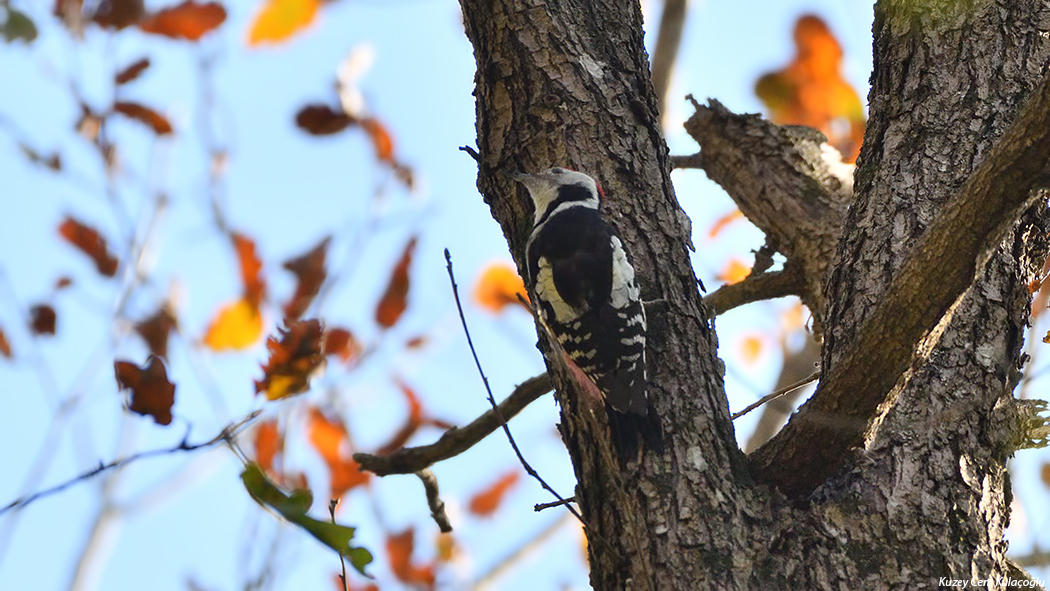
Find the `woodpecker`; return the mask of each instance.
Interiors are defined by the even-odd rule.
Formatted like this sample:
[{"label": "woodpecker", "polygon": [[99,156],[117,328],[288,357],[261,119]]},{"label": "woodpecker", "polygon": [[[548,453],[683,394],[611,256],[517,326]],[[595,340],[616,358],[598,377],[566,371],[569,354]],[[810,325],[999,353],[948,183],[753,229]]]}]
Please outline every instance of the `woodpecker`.
[{"label": "woodpecker", "polygon": [[601,215],[601,201],[604,196],[599,184],[587,174],[556,167],[534,174],[515,173],[510,176],[525,186],[535,206],[534,224],[526,245],[528,284],[540,319],[571,361],[595,386],[615,413],[608,413],[614,429],[625,427],[622,415],[647,416],[649,406],[646,394],[646,318],[630,259],[622,241]]}]

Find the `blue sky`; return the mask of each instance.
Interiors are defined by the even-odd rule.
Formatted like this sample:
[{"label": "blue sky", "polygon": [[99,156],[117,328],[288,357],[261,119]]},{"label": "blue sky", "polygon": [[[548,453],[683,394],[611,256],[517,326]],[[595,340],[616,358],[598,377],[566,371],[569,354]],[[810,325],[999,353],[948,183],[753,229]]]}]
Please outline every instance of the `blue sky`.
[{"label": "blue sky", "polygon": [[[243,42],[255,2],[232,2],[222,31],[197,46],[126,32],[111,40],[91,29],[82,45],[73,45],[48,16],[46,3],[14,2],[41,25],[41,37],[32,47],[4,46],[0,56],[0,117],[0,202],[10,214],[0,217],[0,323],[13,342],[18,362],[0,361],[0,449],[7,450],[0,502],[67,479],[99,463],[137,451],[206,439],[257,407],[292,424],[302,420],[304,400],[333,401],[346,412],[358,448],[373,449],[398,426],[405,412],[390,378],[395,375],[416,387],[432,415],[462,425],[488,406],[458,325],[441,255],[449,247],[465,293],[483,266],[509,258],[505,242],[475,188],[475,163],[457,148],[474,144],[473,53],[462,32],[458,4],[428,0],[399,3],[347,1],[325,5],[317,25],[285,46],[249,51]],[[207,589],[238,590],[275,544],[280,550],[274,589],[330,589],[337,564],[329,550],[256,508],[239,484],[240,463],[228,449],[140,461],[110,483],[122,517],[107,521],[86,576],[73,574],[99,509],[101,478],[84,482],[0,520],[0,589],[65,590],[76,577],[88,589],[186,589],[190,579]],[[219,186],[230,226],[257,239],[274,301],[283,302],[294,286],[279,264],[334,234],[328,269],[339,278],[319,312],[329,324],[350,327],[377,351],[358,371],[332,367],[308,395],[288,402],[264,404],[252,395],[265,349],[260,345],[242,353],[214,355],[195,346],[217,307],[239,295],[237,266],[210,214],[206,129],[230,153],[228,171]],[[716,97],[735,111],[761,111],[751,88],[759,75],[785,65],[792,55],[791,28],[796,17],[809,11],[824,17],[845,47],[844,73],[863,97],[871,64],[871,6],[843,0],[794,1],[692,2],[672,96]],[[543,530],[555,532],[542,547],[528,552],[491,586],[498,589],[586,588],[579,531],[556,510],[533,514],[532,504],[551,500],[535,483],[523,480],[491,519],[466,516],[469,497],[516,466],[505,439],[495,436],[436,468],[464,553],[443,579],[443,588],[462,588],[507,559]],[[55,227],[70,212],[121,243],[124,214],[141,233],[153,218],[158,194],[167,197],[146,262],[152,280],[127,303],[130,317],[141,318],[172,290],[179,294],[181,334],[175,338],[169,368],[178,385],[174,425],[162,429],[143,417],[123,413],[110,368],[113,357],[144,361],[142,342],[110,321],[123,278],[102,281],[84,258],[56,238]],[[376,64],[359,83],[371,110],[395,136],[398,156],[417,171],[420,185],[410,194],[374,165],[372,147],[359,131],[315,139],[295,129],[294,114],[306,103],[335,101],[335,69],[351,49],[365,43],[375,47]],[[70,131],[79,114],[66,86],[70,72],[91,104],[101,108],[112,98],[108,73],[147,54],[154,63],[142,78],[122,90],[123,96],[155,107],[170,117],[178,133],[159,143],[133,122],[116,125],[125,176],[111,199],[96,154]],[[358,526],[361,544],[381,549],[384,533],[415,525],[419,560],[431,557],[436,531],[414,477],[389,477],[348,495],[340,521]],[[543,370],[530,317],[516,308],[496,315],[468,304],[467,318],[496,396]],[[739,222],[716,242],[704,235],[714,220],[732,209],[732,202],[696,170],[673,174],[680,202],[693,219],[696,271],[710,289],[724,261],[761,245],[761,234]],[[739,409],[768,391],[780,365],[780,352],[770,346],[753,365],[741,361],[735,349],[744,335],[766,332],[785,304],[775,302],[728,314],[718,322],[731,408]],[[527,457],[553,486],[568,496],[574,484],[570,464],[554,430],[557,409],[545,397],[511,423]],[[388,334],[375,329],[371,312],[404,242],[419,234],[408,312]],[[59,337],[32,340],[21,327],[26,307],[46,299],[59,311]],[[13,140],[19,132],[40,152],[61,151],[68,172],[60,178],[27,163]],[[667,136],[673,153],[692,153],[696,145],[680,130],[688,104],[672,98]],[[1039,495],[1035,453],[1019,458],[1016,491]],[[289,454],[324,491],[322,466],[304,445]],[[202,61],[212,62],[210,124],[202,124]],[[1045,529],[1048,513],[1034,508],[1027,518],[1032,530]],[[74,277],[74,288],[54,295],[51,287],[59,274]],[[429,340],[421,350],[406,351],[403,342],[421,334]],[[756,415],[737,421],[740,437],[748,435]],[[659,3],[645,3],[647,21],[656,21]],[[379,564],[381,588],[398,588]],[[416,435],[416,444],[437,438],[433,429]],[[33,466],[44,466],[40,479],[31,482]]]}]

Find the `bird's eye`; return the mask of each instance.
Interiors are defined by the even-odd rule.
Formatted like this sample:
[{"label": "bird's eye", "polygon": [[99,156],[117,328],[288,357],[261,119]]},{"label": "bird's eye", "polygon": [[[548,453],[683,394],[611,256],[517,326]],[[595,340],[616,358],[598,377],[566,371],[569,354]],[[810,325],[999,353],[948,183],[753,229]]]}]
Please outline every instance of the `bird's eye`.
[{"label": "bird's eye", "polygon": [[554,168],[552,172],[556,174],[562,174],[566,172],[565,169],[559,168]]}]

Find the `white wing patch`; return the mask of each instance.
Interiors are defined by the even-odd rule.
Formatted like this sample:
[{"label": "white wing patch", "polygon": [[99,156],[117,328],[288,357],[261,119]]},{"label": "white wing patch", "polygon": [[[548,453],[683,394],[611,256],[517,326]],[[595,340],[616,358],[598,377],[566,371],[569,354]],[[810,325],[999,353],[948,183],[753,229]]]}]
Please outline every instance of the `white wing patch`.
[{"label": "white wing patch", "polygon": [[613,236],[611,240],[612,248],[612,267],[613,273],[612,277],[611,304],[613,308],[620,309],[624,308],[639,298],[639,291],[634,279],[634,268],[627,262],[626,254],[618,237]]},{"label": "white wing patch", "polygon": [[549,263],[545,257],[539,257],[537,264],[538,270],[536,279],[535,290],[538,299],[549,304],[554,313],[554,318],[546,321],[565,325],[571,323],[581,315],[571,306],[561,298],[555,286],[552,269]]}]

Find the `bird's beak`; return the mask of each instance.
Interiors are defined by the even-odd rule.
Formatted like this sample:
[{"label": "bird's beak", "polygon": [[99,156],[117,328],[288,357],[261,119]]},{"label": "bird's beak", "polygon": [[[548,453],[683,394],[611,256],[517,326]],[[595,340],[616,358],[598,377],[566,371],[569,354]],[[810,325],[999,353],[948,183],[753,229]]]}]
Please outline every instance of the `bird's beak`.
[{"label": "bird's beak", "polygon": [[514,171],[509,173],[509,177],[513,180],[517,182],[524,182],[532,176],[521,172]]}]

